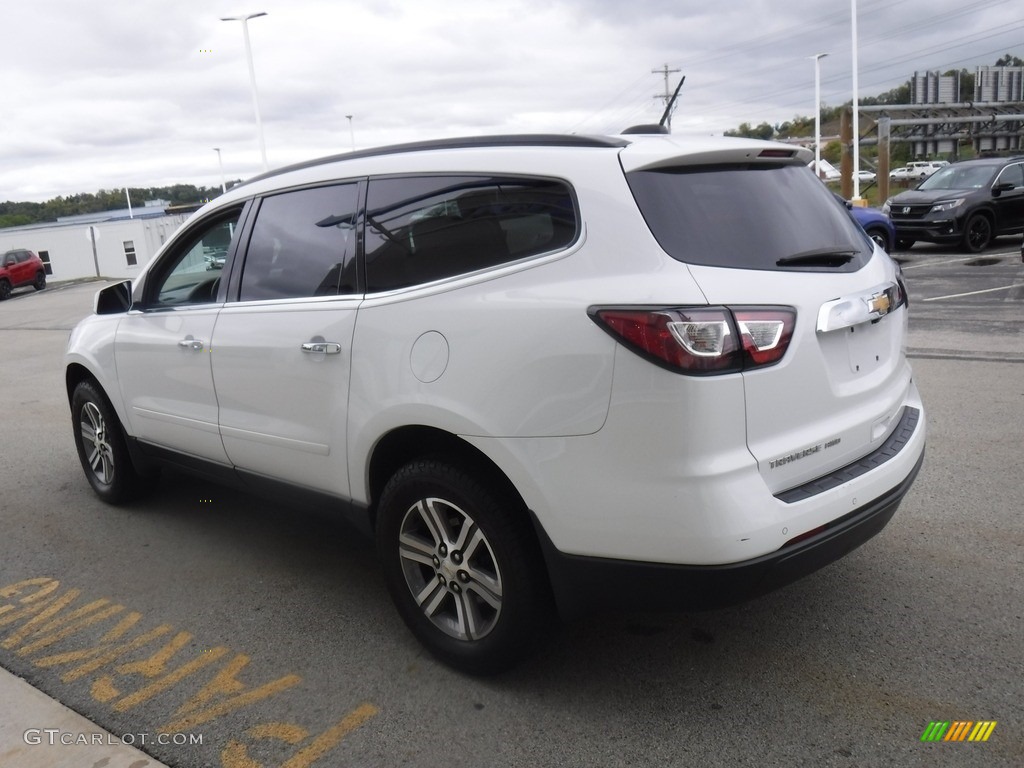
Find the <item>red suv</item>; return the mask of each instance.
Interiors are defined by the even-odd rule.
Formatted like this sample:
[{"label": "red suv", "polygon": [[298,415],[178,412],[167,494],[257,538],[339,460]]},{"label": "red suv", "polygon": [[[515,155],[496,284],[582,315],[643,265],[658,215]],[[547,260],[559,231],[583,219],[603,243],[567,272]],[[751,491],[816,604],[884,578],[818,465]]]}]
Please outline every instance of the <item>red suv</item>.
[{"label": "red suv", "polygon": [[40,259],[36,253],[26,249],[15,249],[6,252],[0,262],[0,300],[7,299],[15,288],[31,285],[38,291],[43,290],[46,286],[46,276],[44,263]]}]

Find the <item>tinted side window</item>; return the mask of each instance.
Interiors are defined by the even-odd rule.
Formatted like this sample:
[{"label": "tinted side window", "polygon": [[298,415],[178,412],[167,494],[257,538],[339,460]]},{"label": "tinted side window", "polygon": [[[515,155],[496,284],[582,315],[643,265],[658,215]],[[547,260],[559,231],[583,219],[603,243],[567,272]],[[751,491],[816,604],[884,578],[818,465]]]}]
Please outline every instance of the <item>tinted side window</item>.
[{"label": "tinted side window", "polygon": [[673,258],[691,264],[765,270],[779,270],[778,261],[802,254],[832,250],[853,252],[854,256],[846,265],[831,271],[855,271],[865,264],[872,253],[855,222],[807,167],[790,165],[731,165],[671,168],[630,173],[627,179],[645,220],[662,248]]},{"label": "tinted side window", "polygon": [[322,296],[355,292],[355,222],[358,203],[358,185],[354,183],[286,192],[264,199],[259,209],[249,244],[242,276],[240,299],[244,301]]},{"label": "tinted side window", "polygon": [[543,179],[436,176],[370,180],[366,219],[366,272],[369,292],[401,288],[479,270],[565,247],[577,237],[578,219],[572,193],[565,183]]},{"label": "tinted side window", "polygon": [[996,183],[1012,183],[1016,189],[1024,186],[1024,165],[1020,164],[1014,164],[1005,168],[998,178]]}]

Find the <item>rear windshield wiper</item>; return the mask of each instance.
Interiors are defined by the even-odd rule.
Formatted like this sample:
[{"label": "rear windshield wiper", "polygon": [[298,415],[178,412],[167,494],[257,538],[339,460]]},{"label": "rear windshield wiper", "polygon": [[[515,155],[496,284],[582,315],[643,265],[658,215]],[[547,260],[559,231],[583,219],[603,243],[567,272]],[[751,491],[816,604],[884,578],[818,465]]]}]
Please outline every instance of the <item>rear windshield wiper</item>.
[{"label": "rear windshield wiper", "polygon": [[802,252],[777,260],[776,265],[780,267],[791,266],[808,266],[839,267],[848,263],[856,256],[859,251],[851,246],[818,249]]}]

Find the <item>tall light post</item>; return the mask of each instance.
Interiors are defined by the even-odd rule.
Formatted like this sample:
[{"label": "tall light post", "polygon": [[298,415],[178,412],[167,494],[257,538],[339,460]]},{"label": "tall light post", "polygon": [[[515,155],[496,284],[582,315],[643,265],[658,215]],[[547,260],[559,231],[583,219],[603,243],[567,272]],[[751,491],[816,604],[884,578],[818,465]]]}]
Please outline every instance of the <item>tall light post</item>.
[{"label": "tall light post", "polygon": [[348,121],[350,132],[350,137],[351,151],[355,151],[354,129],[353,124],[353,117],[355,116],[351,115],[345,115]]},{"label": "tall light post", "polygon": [[820,111],[821,107],[820,86],[820,59],[829,55],[826,53],[819,53],[809,58],[813,59],[815,63],[815,109],[814,113],[815,117],[815,171],[819,178],[821,177],[820,126]]},{"label": "tall light post", "polygon": [[260,108],[256,83],[252,53],[248,27],[248,20],[267,15],[264,11],[241,16],[221,17],[221,21],[242,21],[244,41],[250,78],[253,106],[257,125],[258,135],[264,170],[269,170]]},{"label": "tall light post", "polygon": [[212,148],[217,153],[221,179],[222,193],[226,193],[226,184],[223,165],[221,153],[221,148]]},{"label": "tall light post", "polygon": [[859,107],[858,58],[857,4],[857,0],[851,0],[852,39],[853,101],[852,125],[853,133],[853,200],[859,203],[860,199],[859,164]]}]

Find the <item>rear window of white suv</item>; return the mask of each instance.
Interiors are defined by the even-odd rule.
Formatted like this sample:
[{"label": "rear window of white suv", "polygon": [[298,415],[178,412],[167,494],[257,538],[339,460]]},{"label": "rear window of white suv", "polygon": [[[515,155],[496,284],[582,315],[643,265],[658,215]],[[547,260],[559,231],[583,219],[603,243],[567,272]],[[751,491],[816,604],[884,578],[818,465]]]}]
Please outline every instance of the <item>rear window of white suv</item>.
[{"label": "rear window of white suv", "polygon": [[641,211],[659,244],[671,257],[688,264],[760,270],[804,270],[857,271],[869,260],[872,248],[844,208],[806,167],[791,165],[729,165],[677,167],[637,171],[628,174],[628,182]]}]

